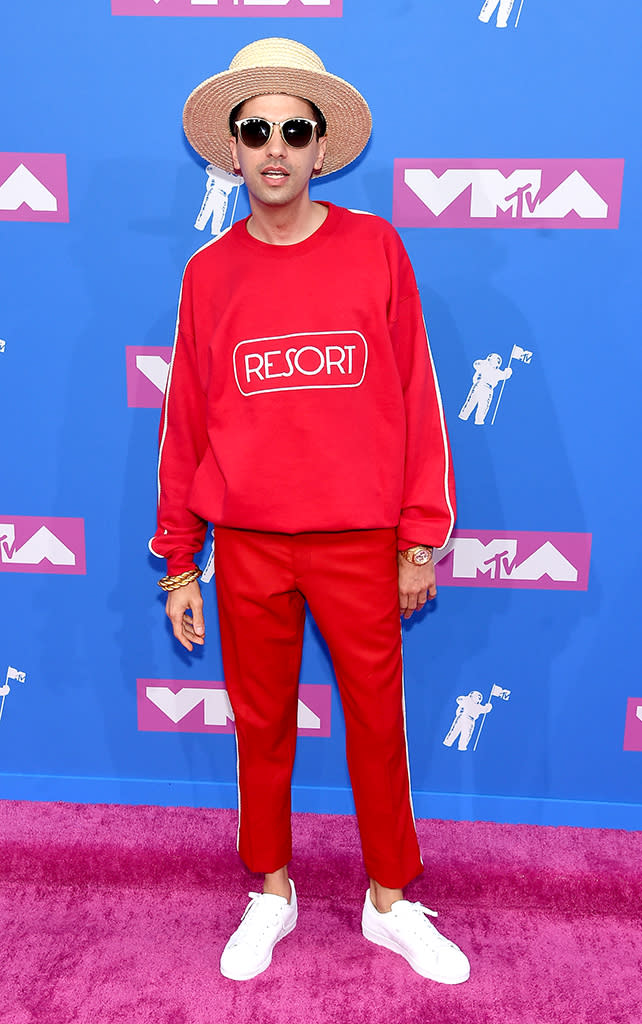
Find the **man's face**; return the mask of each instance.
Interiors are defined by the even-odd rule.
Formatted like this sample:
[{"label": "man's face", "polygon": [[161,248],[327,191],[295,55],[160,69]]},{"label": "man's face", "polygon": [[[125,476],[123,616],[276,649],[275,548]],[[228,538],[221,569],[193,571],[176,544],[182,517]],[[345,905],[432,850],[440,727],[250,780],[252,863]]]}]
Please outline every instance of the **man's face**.
[{"label": "man's face", "polygon": [[[295,149],[285,144],[277,125],[268,143],[260,149],[251,149],[235,138],[230,139],[230,148],[234,169],[244,177],[251,198],[268,206],[283,206],[307,193],[309,181],[314,171],[321,171],[327,143],[326,137],[317,140],[316,132],[308,146],[302,149]],[[271,122],[281,122],[292,117],[300,117],[315,120],[312,108],[308,102],[299,98],[280,94],[252,97],[244,103],[237,116],[237,120],[249,117],[261,117]]]}]

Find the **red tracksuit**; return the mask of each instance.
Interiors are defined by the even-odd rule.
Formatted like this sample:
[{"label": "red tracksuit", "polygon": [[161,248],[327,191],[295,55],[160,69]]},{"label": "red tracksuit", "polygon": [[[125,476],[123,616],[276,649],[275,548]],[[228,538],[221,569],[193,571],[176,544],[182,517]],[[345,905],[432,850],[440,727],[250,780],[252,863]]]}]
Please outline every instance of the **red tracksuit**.
[{"label": "red tracksuit", "polygon": [[226,685],[235,714],[239,757],[240,815],[239,851],[251,870],[272,872],[290,857],[289,794],[296,721],[296,690],[305,597],[332,655],[344,705],[349,765],[367,869],[381,884],[402,887],[421,867],[410,804],[403,711],[396,549],[419,543],[443,546],[454,523],[454,485],[444,417],[412,269],[398,234],[383,220],[330,205],[325,223],[310,237],[297,245],[275,247],[252,238],[242,221],[191,257],[184,274],[176,336],[160,430],[158,529],[149,547],[167,560],[170,575],[189,568],[202,545],[208,521],[215,523],[217,586]]}]

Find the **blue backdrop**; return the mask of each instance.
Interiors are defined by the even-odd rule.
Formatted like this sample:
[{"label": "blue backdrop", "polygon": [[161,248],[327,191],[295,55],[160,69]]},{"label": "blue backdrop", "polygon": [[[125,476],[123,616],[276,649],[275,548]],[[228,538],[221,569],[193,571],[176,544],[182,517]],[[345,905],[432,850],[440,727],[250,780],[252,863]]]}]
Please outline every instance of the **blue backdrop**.
[{"label": "blue backdrop", "polygon": [[[1,448],[0,797],[233,806],[236,799],[235,748],[225,704],[212,584],[206,585],[207,649],[190,657],[172,640],[156,581],[164,569],[145,549],[155,523],[156,440],[163,373],[172,339],[180,276],[188,256],[212,235],[194,228],[207,183],[205,167],[183,138],[180,113],[187,94],[254,37],[276,35],[295,37],[318,51],[328,68],[356,84],[371,104],[375,127],[371,143],[354,166],[313,185],[313,197],[394,218],[414,264],[440,378],[458,480],[458,535],[439,563],[441,590],[435,605],[404,627],[408,726],[415,808],[420,816],[642,828],[642,685],[638,671],[640,299],[639,3],[505,2],[413,0],[192,4],[187,0],[114,0],[14,3],[2,15],[4,108],[0,140],[0,376],[5,440]],[[324,647],[310,624],[303,654],[301,724],[294,783],[296,810],[351,811],[340,707]],[[234,215],[249,212],[242,194]]]}]

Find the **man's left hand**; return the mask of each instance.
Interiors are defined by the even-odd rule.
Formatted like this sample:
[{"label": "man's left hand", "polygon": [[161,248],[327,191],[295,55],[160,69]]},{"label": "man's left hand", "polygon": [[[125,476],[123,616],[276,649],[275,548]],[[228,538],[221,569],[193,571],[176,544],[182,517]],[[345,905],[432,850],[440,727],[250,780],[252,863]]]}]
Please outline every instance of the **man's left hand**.
[{"label": "man's left hand", "polygon": [[434,563],[431,561],[425,565],[416,565],[407,561],[402,555],[398,553],[400,610],[404,618],[409,619],[413,612],[422,608],[428,600],[432,600],[436,596],[437,592]]}]

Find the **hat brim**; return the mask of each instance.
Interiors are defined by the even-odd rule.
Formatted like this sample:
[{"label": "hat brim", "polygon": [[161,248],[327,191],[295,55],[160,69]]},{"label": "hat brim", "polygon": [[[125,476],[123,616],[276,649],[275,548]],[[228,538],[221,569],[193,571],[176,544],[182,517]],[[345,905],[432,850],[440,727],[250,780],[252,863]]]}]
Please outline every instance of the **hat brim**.
[{"label": "hat brim", "polygon": [[323,168],[318,176],[330,174],[346,166],[360,154],[370,137],[372,122],[370,111],[364,98],[350,83],[330,73],[287,67],[268,66],[226,70],[202,82],[189,96],[184,107],[183,122],[185,133],[192,147],[209,162],[224,170],[233,170],[229,145],[229,115],[234,107],[253,96],[276,94],[297,96],[312,102],[321,110],[326,120],[328,140]]}]

